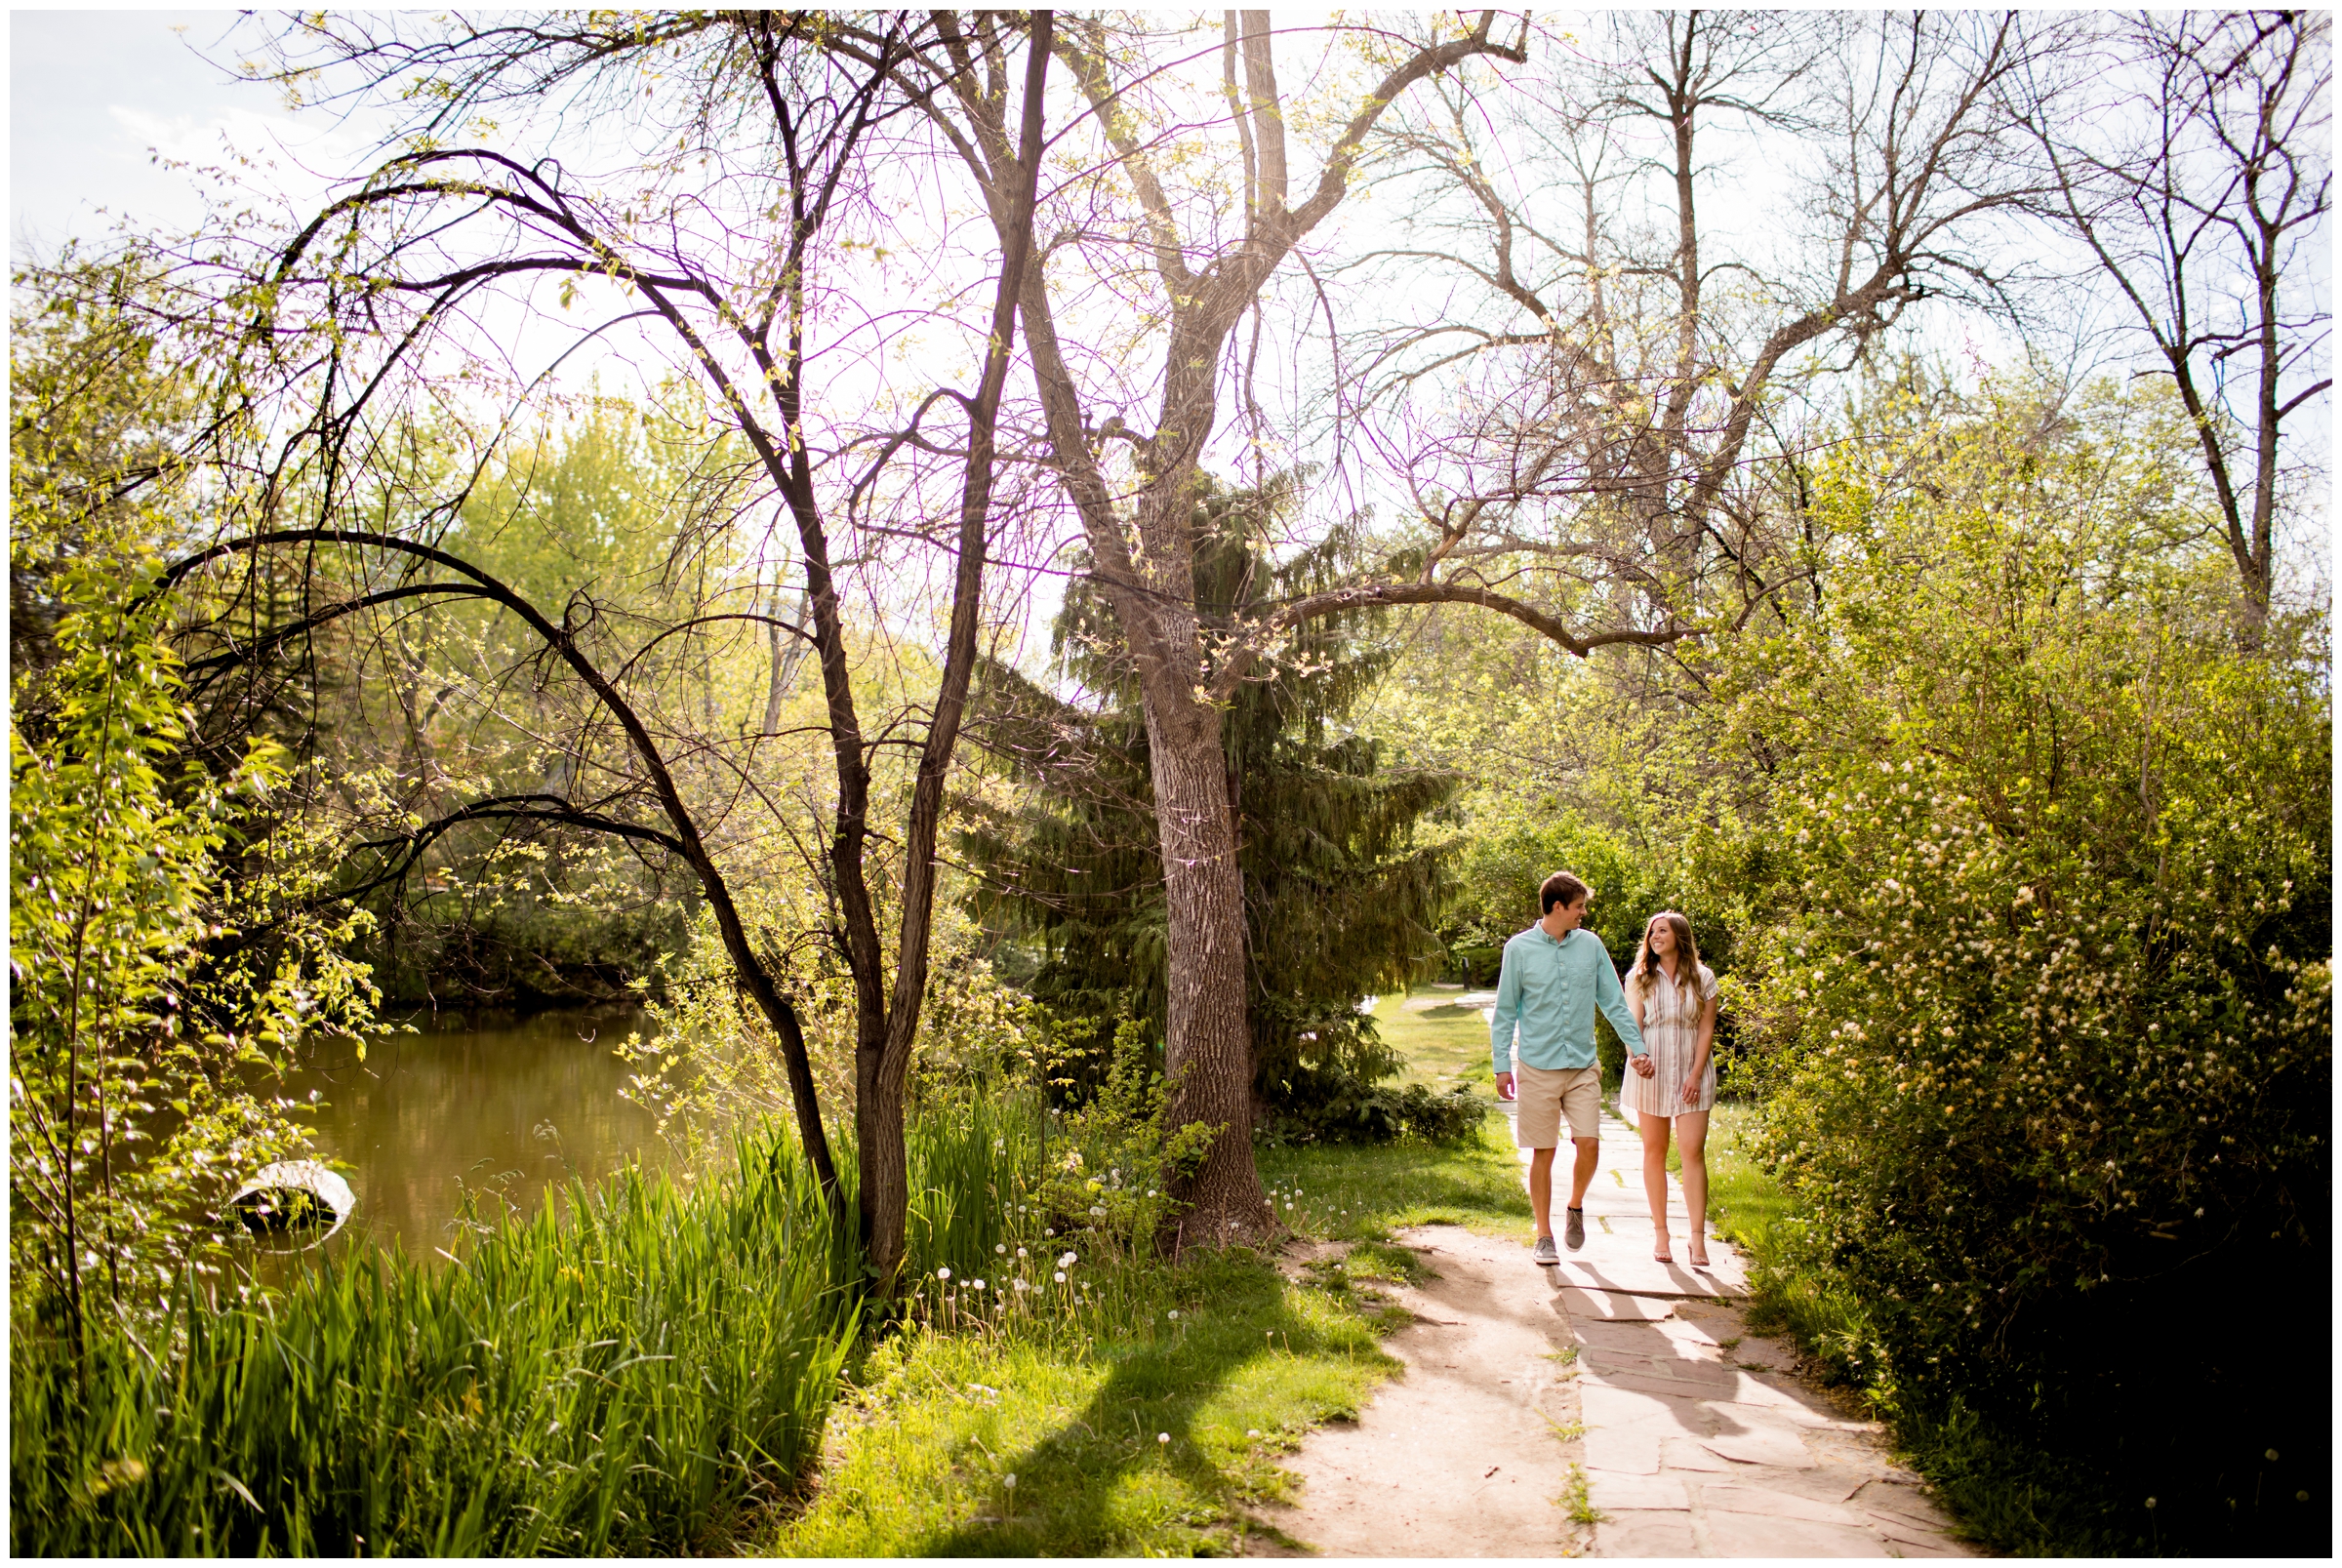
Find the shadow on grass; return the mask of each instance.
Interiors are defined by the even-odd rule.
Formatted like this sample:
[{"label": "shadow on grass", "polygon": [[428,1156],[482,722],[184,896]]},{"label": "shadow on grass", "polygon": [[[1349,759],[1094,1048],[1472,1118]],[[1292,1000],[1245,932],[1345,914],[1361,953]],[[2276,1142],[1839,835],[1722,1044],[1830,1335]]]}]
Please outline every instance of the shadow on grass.
[{"label": "shadow on grass", "polygon": [[[1119,1554],[1141,1540],[1159,1548],[1164,1525],[1206,1528],[1270,1478],[1266,1450],[1234,1432],[1198,1431],[1198,1417],[1239,1376],[1264,1385],[1259,1393],[1286,1404],[1317,1387],[1312,1420],[1354,1414],[1355,1378],[1328,1364],[1332,1358],[1380,1359],[1370,1325],[1353,1318],[1313,1321],[1294,1310],[1285,1283],[1274,1269],[1243,1258],[1199,1265],[1182,1295],[1205,1304],[1185,1329],[1102,1350],[1112,1368],[1084,1409],[1019,1453],[987,1457],[1020,1481],[1011,1497],[1033,1500],[1007,1519],[980,1517],[921,1545],[930,1555]],[[976,1444],[964,1442],[952,1459],[972,1458]],[[1153,1476],[1187,1485],[1149,1488]]]},{"label": "shadow on grass", "polygon": [[1474,1141],[1445,1147],[1410,1142],[1374,1146],[1322,1146],[1263,1149],[1259,1160],[1264,1182],[1289,1185],[1302,1190],[1304,1229],[1349,1239],[1384,1239],[1391,1228],[1448,1222],[1503,1230],[1529,1217],[1530,1209],[1516,1150],[1513,1146],[1509,1119],[1491,1111]]}]

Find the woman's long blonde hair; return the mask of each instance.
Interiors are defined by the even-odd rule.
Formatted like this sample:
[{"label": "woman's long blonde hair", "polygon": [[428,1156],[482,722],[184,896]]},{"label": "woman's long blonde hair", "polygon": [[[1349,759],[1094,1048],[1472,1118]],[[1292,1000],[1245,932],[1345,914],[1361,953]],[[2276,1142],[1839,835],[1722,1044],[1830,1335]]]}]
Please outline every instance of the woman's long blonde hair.
[{"label": "woman's long blonde hair", "polygon": [[1700,962],[1695,939],[1688,919],[1678,911],[1663,910],[1649,918],[1629,974],[1639,995],[1647,996],[1664,967],[1650,949],[1650,932],[1662,921],[1668,922],[1676,944],[1678,985],[1696,984]]}]

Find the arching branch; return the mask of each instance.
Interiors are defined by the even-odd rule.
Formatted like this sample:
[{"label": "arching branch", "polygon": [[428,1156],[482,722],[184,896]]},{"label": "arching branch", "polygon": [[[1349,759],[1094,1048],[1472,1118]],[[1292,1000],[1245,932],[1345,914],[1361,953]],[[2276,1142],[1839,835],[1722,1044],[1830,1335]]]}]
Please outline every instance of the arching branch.
[{"label": "arching branch", "polygon": [[541,639],[547,651],[567,664],[622,729],[670,827],[661,839],[697,873],[738,975],[783,1041],[799,1131],[827,1195],[838,1202],[840,1191],[797,1015],[751,945],[727,884],[679,791],[666,758],[635,708],[580,646],[572,626],[555,623],[518,591],[449,551],[390,535],[344,529],[286,529],[222,541],[169,566],[133,609],[145,607],[212,562],[285,545],[332,544],[402,554],[442,568],[470,582],[478,597],[507,608]]}]

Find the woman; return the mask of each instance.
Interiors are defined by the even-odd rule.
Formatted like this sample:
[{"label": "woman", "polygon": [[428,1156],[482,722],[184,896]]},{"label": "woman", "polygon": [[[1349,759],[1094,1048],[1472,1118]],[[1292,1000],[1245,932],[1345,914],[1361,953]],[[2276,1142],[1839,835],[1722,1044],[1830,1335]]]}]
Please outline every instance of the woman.
[{"label": "woman", "polygon": [[1642,1136],[1644,1184],[1655,1231],[1654,1261],[1672,1263],[1667,1213],[1667,1156],[1670,1125],[1676,1128],[1681,1154],[1681,1177],[1691,1228],[1688,1262],[1695,1267],[1707,1267],[1705,1136],[1716,1089],[1712,1051],[1717,988],[1713,973],[1700,963],[1691,927],[1683,914],[1670,910],[1652,916],[1625,985],[1629,1006],[1648,1047],[1649,1072],[1628,1072],[1621,1087],[1621,1106],[1633,1113]]}]

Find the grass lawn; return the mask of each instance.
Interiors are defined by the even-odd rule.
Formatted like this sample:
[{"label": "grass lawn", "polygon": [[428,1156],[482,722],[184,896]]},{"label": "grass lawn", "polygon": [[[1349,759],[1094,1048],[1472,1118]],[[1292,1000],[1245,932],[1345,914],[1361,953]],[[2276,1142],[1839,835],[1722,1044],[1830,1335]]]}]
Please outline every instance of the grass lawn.
[{"label": "grass lawn", "polygon": [[1394,1228],[1438,1220],[1525,1236],[1528,1205],[1501,1117],[1490,1115],[1478,1144],[1447,1150],[1417,1145],[1263,1149],[1260,1171],[1288,1225],[1305,1237],[1351,1244],[1296,1281],[1245,1249],[1170,1267],[1142,1262],[1117,1266],[1092,1305],[1053,1316],[1037,1312],[997,1328],[903,1331],[869,1353],[828,1427],[819,1487],[803,1509],[747,1546],[776,1555],[1147,1555],[1231,1552],[1240,1547],[1244,1505],[1281,1496],[1285,1481],[1276,1462],[1315,1424],[1354,1414],[1394,1365],[1378,1347],[1386,1325],[1378,1283],[1406,1276],[1412,1257],[1384,1243]]},{"label": "grass lawn", "polygon": [[[1755,1113],[1753,1105],[1719,1099],[1711,1113],[1707,1152],[1710,1179],[1709,1217],[1716,1235],[1754,1254],[1763,1253],[1765,1232],[1787,1212],[1787,1201],[1775,1181],[1761,1171],[1746,1151],[1745,1139]],[[1681,1167],[1679,1145],[1670,1140],[1669,1168],[1679,1176]]]},{"label": "grass lawn", "polygon": [[1439,1092],[1461,1082],[1482,1086],[1493,1103],[1493,1076],[1490,1063],[1489,1026],[1481,1015],[1482,1002],[1466,1005],[1462,998],[1485,994],[1460,985],[1432,985],[1378,998],[1371,1012],[1383,1039],[1406,1059],[1406,1067],[1394,1082],[1400,1086],[1421,1082]]}]

